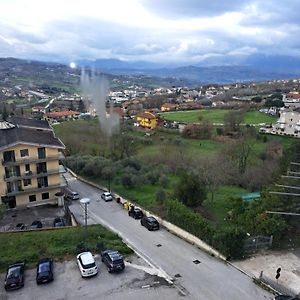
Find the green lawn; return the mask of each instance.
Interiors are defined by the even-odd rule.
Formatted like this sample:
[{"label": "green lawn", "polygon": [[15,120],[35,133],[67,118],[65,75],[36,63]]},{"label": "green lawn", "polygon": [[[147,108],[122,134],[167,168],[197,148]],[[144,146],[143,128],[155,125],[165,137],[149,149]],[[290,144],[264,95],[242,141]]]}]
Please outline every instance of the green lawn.
[{"label": "green lawn", "polygon": [[[197,110],[189,111],[171,112],[161,113],[160,115],[166,119],[166,120],[182,122],[195,123],[202,121],[209,121],[213,123],[224,123],[224,116],[231,110],[211,109],[207,109],[205,110]],[[274,123],[277,118],[257,111],[250,111],[245,114],[245,117],[243,123],[249,124],[270,123]]]},{"label": "green lawn", "polygon": [[[29,267],[34,267],[39,259],[43,257],[51,257],[56,260],[61,260],[65,257],[70,256],[75,256],[77,253],[77,246],[83,241],[84,227],[82,226],[52,230],[47,230],[27,232],[5,233],[0,233],[0,272],[2,272],[6,269],[8,265],[17,261],[25,261]],[[99,225],[88,226],[88,243],[87,245],[90,250],[95,251],[97,243],[103,243],[108,248],[112,248],[117,250],[124,254],[132,253],[132,250],[125,245],[118,236]]]},{"label": "green lawn", "polygon": [[216,191],[214,202],[211,201],[211,195],[209,192],[208,197],[204,202],[203,205],[213,217],[216,221],[218,223],[223,223],[225,218],[227,217],[228,207],[229,201],[228,203],[230,197],[239,197],[241,194],[249,192],[248,190],[235,186],[221,186],[217,192]]}]

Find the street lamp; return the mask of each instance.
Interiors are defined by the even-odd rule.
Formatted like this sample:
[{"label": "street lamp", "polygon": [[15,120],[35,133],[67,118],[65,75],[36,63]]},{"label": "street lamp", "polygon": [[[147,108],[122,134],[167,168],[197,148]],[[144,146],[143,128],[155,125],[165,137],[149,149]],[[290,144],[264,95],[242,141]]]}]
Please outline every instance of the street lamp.
[{"label": "street lamp", "polygon": [[82,198],[80,201],[80,203],[84,206],[85,222],[85,236],[84,238],[85,242],[85,246],[86,246],[87,236],[87,219],[88,215],[87,206],[90,202],[90,199],[88,198]]}]

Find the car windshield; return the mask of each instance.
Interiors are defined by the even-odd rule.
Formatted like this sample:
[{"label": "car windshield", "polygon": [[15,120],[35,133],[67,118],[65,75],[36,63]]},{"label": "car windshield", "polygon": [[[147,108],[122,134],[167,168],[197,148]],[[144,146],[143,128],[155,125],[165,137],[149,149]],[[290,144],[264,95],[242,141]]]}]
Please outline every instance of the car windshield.
[{"label": "car windshield", "polygon": [[44,262],[39,264],[38,272],[41,273],[48,272],[50,268],[50,262]]},{"label": "car windshield", "polygon": [[21,268],[20,266],[16,267],[13,267],[8,270],[8,274],[7,277],[10,278],[15,278],[19,277],[20,272]]},{"label": "car windshield", "polygon": [[93,263],[87,264],[82,264],[82,265],[84,269],[88,269],[92,268],[96,266],[94,261]]},{"label": "car windshield", "polygon": [[156,223],[158,221],[152,217],[150,217],[149,216],[148,221],[152,223]]},{"label": "car windshield", "polygon": [[119,259],[121,258],[113,260],[113,263],[116,264],[122,264],[123,263],[123,259]]}]

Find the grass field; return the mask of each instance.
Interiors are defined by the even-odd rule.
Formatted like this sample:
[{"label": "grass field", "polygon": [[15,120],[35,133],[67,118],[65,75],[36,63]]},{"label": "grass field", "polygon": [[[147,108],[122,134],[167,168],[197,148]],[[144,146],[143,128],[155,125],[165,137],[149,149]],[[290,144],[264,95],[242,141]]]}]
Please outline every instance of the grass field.
[{"label": "grass field", "polygon": [[[224,123],[224,116],[231,110],[211,109],[205,110],[197,110],[189,111],[171,112],[161,113],[160,115],[166,119],[166,120],[182,122],[195,123],[202,121],[209,121],[213,123]],[[270,123],[275,122],[277,118],[257,111],[250,111],[245,113],[245,117],[243,123],[248,124]]]},{"label": "grass field", "polygon": [[216,193],[215,196],[214,202],[211,201],[211,194],[209,193],[207,198],[204,202],[203,205],[209,212],[217,223],[223,223],[225,218],[227,218],[228,206],[229,203],[228,200],[231,197],[238,197],[242,195],[240,194],[248,193],[249,191],[243,188],[242,188],[235,186],[221,186]]},{"label": "grass field", "polygon": [[[179,157],[183,155],[194,158],[207,158],[216,154],[226,147],[226,144],[212,140],[200,140],[183,138],[178,132],[162,131],[157,130],[147,138],[143,132],[137,131],[130,131],[126,133],[135,139],[136,149],[134,156],[148,164],[155,160],[164,161],[168,156]],[[57,134],[68,147],[68,140],[80,141],[81,148],[75,150],[83,154],[99,155],[108,149],[106,143],[96,143],[95,140],[100,139],[99,135],[99,125],[97,120],[87,120],[83,121],[79,121],[67,122],[54,127]],[[120,178],[112,183],[112,190],[125,198],[138,204],[147,209],[154,211],[159,208],[155,195],[160,188],[158,184],[154,185],[148,184],[139,185],[132,188],[125,188],[120,182]],[[214,203],[210,202],[210,194],[204,204],[205,208],[215,222],[219,223],[227,216],[228,206],[226,200],[231,196],[247,192],[247,190],[234,186],[224,186],[219,188]],[[261,161],[259,157],[266,149],[269,142],[275,141],[281,143],[284,148],[291,144],[292,139],[287,137],[268,135],[258,135],[257,138],[252,138],[250,142],[252,147],[249,159],[249,165],[256,164]],[[168,174],[170,181],[169,187],[165,191],[170,195],[172,195],[174,183],[176,182],[176,177],[172,175]],[[108,186],[108,181],[102,181],[98,178],[87,178],[103,186]],[[249,116],[254,118],[256,112]],[[150,143],[143,143],[142,140],[146,141]]]},{"label": "grass field", "polygon": [[[17,261],[25,261],[29,267],[34,267],[39,259],[45,257],[51,257],[56,260],[61,260],[68,256],[75,256],[77,253],[77,246],[83,241],[84,227],[79,226],[77,227],[52,230],[47,230],[27,232],[5,233],[0,233],[0,272],[4,272],[8,265]],[[88,226],[88,241],[87,246],[90,250],[95,251],[97,243],[103,243],[108,248],[112,248],[117,250],[124,254],[132,253],[132,250],[125,245],[118,236],[99,225]]]}]

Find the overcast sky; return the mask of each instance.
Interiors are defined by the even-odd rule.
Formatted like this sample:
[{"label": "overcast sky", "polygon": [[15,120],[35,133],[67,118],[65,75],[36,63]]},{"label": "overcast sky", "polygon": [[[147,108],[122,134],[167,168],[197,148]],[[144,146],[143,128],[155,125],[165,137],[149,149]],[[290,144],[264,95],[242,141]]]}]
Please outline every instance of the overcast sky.
[{"label": "overcast sky", "polygon": [[20,0],[0,0],[0,57],[12,57],[58,61],[72,61],[80,59],[116,58],[126,60],[143,60],[159,62],[186,62],[191,63],[200,62],[206,58],[231,60],[236,57],[242,57],[252,54],[275,54],[288,55],[300,57],[300,0],[256,0],[145,0]]}]

